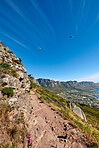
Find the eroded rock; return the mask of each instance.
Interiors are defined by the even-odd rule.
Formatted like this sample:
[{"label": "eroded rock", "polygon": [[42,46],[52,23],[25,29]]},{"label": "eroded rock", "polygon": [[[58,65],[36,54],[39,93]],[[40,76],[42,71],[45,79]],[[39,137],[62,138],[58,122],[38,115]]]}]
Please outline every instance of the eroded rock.
[{"label": "eroded rock", "polygon": [[76,106],[75,104],[70,102],[70,109],[82,119],[86,122],[87,122],[86,116],[85,115],[83,111],[80,107]]}]

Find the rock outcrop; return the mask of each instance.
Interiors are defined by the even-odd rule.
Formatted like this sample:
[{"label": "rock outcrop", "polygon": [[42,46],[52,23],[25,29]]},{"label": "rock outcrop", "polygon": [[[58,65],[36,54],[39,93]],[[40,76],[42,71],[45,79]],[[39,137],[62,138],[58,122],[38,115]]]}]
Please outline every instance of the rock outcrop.
[{"label": "rock outcrop", "polygon": [[[1,88],[10,87],[13,89],[14,93],[12,101],[13,100],[17,100],[19,96],[23,95],[27,92],[29,91],[30,85],[30,81],[26,72],[26,70],[22,64],[21,61],[21,59],[16,57],[15,54],[14,54],[6,47],[0,43],[0,86]],[[0,90],[0,96],[3,97],[4,97],[1,92]]]},{"label": "rock outcrop", "polygon": [[70,102],[70,109],[82,119],[86,122],[87,122],[86,116],[85,115],[83,111],[80,107],[76,106],[75,104]]},{"label": "rock outcrop", "polygon": [[36,84],[40,86],[39,82],[34,78],[32,74],[28,75],[31,80]]},{"label": "rock outcrop", "polygon": [[5,46],[0,42],[0,147],[6,148],[7,147],[16,147],[18,148],[27,147],[27,142],[26,137],[28,133],[26,126],[26,118],[28,121],[29,117],[31,108],[31,105],[27,99],[29,97],[30,85],[30,80],[27,74],[25,67],[22,65],[21,60],[21,59],[16,57],[14,53],[11,51]]}]

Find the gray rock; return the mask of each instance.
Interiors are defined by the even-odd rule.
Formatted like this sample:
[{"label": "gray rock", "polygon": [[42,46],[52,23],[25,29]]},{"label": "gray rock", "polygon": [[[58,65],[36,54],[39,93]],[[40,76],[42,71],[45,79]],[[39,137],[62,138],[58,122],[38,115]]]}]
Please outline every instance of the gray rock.
[{"label": "gray rock", "polygon": [[24,77],[24,73],[21,71],[17,71],[17,72],[19,76],[19,78],[23,79]]},{"label": "gray rock", "polygon": [[[3,49],[5,48],[0,42],[0,65],[3,62],[9,64],[11,68],[17,72],[18,76],[18,77],[13,76],[12,73],[11,74],[8,70],[7,72],[8,74],[3,73],[3,70],[1,74],[0,72],[0,84],[2,88],[5,87],[9,87],[13,88],[14,94],[12,98],[6,98],[8,99],[4,101],[6,101],[10,104],[12,105],[13,103],[14,105],[17,104],[17,98],[24,96],[26,97],[26,92],[28,92],[30,87],[30,81],[28,76],[26,72],[26,70],[22,64],[20,59],[15,56],[12,52],[9,52],[9,50],[6,46],[7,50]],[[1,98],[2,94],[0,91],[0,96]]]},{"label": "gray rock", "polygon": [[8,103],[11,105],[16,102],[17,102],[17,98],[12,98],[8,100]]},{"label": "gray rock", "polygon": [[87,122],[86,117],[84,113],[81,108],[77,106],[73,103],[70,102],[70,109],[82,119],[86,122]]},{"label": "gray rock", "polygon": [[0,90],[0,98],[2,98],[2,94]]},{"label": "gray rock", "polygon": [[2,79],[2,83],[4,84],[8,84],[9,82],[9,81],[8,77],[6,77]]},{"label": "gray rock", "polygon": [[28,75],[33,82],[40,86],[39,82],[34,78],[32,74],[31,74],[29,75]]}]

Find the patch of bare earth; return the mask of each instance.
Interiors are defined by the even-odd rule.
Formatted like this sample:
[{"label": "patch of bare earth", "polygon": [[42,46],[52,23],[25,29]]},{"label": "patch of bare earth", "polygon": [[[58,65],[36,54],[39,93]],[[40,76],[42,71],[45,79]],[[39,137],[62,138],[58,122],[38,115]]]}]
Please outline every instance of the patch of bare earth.
[{"label": "patch of bare earth", "polygon": [[80,132],[77,128],[70,124],[68,120],[64,120],[57,112],[52,110],[51,107],[50,107],[45,104],[41,102],[40,101],[37,97],[34,92],[31,92],[31,94],[28,99],[32,107],[31,114],[31,116],[27,119],[25,119],[28,126],[28,131],[32,138],[32,144],[31,148],[78,148],[86,148],[86,142],[87,140],[84,134]]}]

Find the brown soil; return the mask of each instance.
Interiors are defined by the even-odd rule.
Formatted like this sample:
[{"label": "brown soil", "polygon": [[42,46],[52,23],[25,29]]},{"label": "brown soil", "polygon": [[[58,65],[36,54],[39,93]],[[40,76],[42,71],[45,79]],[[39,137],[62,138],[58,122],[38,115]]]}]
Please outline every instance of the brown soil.
[{"label": "brown soil", "polygon": [[87,140],[84,134],[82,133],[67,120],[65,120],[55,111],[53,111],[53,109],[40,101],[37,97],[34,92],[31,92],[31,94],[28,99],[28,100],[32,107],[31,114],[32,115],[25,119],[28,126],[28,131],[31,136],[32,140],[32,146],[31,144],[30,148],[86,148],[87,146],[86,144]]}]

